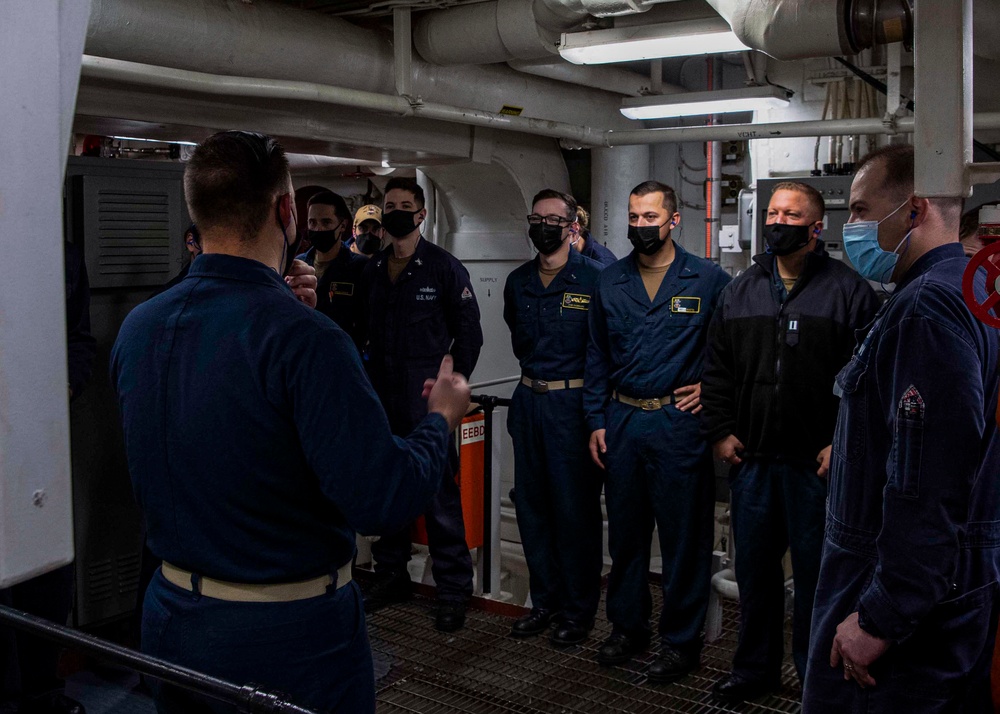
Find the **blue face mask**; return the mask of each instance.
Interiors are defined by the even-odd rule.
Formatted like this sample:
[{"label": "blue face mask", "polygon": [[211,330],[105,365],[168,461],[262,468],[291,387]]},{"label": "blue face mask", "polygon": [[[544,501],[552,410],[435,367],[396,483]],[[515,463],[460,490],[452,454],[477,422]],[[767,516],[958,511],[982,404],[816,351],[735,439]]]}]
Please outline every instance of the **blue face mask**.
[{"label": "blue face mask", "polygon": [[844,248],[851,262],[860,275],[869,280],[883,282],[890,278],[899,258],[899,248],[909,239],[912,229],[905,235],[892,252],[888,252],[882,249],[878,240],[878,226],[909,203],[908,199],[880,221],[861,221],[845,224],[843,231]]}]

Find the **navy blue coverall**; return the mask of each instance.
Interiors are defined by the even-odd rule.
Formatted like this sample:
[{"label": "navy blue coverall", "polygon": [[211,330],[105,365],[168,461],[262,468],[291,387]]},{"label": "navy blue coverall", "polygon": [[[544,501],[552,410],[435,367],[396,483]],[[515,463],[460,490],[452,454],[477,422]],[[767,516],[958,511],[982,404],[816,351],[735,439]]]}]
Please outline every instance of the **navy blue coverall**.
[{"label": "navy blue coverall", "polygon": [[[589,456],[582,387],[546,391],[520,384],[515,388],[507,422],[514,449],[515,481],[514,496],[518,526],[529,571],[532,606],[561,614],[565,619],[586,625],[592,623],[598,606],[603,558],[603,531],[600,498],[603,478]],[[589,305],[602,267],[570,248],[568,261],[546,289],[539,278],[537,256],[508,275],[504,291],[504,320],[511,329],[512,347],[525,377],[550,383],[584,378],[588,334]]]},{"label": "navy blue coverall", "polygon": [[607,613],[615,632],[638,640],[649,639],[652,607],[648,584],[651,534],[655,523],[658,527],[662,564],[663,607],[658,629],[663,643],[687,654],[699,651],[709,592],[713,525],[714,489],[711,459],[696,416],[667,403],[660,409],[648,411],[613,400],[612,391],[634,399],[663,398],[680,387],[700,382],[708,324],[721,292],[731,278],[715,264],[690,254],[675,244],[676,256],[651,303],[641,278],[634,253],[602,271],[590,309],[591,340],[588,349],[584,403],[590,432],[607,428],[605,463],[607,470],[605,490],[612,564],[607,595]]},{"label": "navy blue coverall", "polygon": [[[802,707],[807,714],[826,712],[991,712],[989,683],[1000,575],[1000,442],[995,417],[998,393],[998,331],[977,321],[964,303],[961,292],[962,274],[968,262],[958,242],[935,248],[914,262],[880,311],[870,332],[836,380],[842,400],[834,437],[825,544],[813,614],[812,637]],[[888,651],[868,668],[877,685],[863,690],[828,663],[837,626],[856,611],[863,631],[892,642]],[[986,300],[982,275],[976,285],[979,302]]]},{"label": "navy blue coverall", "polygon": [[[2,705],[20,698],[25,700],[25,706],[45,707],[45,698],[60,694],[64,687],[63,682],[56,676],[59,647],[48,641],[3,627],[0,631],[0,711],[4,710]],[[66,242],[64,246],[64,266],[68,379],[72,402],[79,397],[90,379],[96,350],[96,341],[91,332],[89,308],[90,294],[83,253],[76,245]],[[0,603],[64,625],[72,608],[74,565],[70,564],[0,591]]]},{"label": "navy blue coverall", "polygon": [[588,234],[586,238],[586,242],[584,247],[580,254],[597,262],[604,268],[613,264],[618,260],[612,251],[602,244],[597,241],[592,235]]},{"label": "navy blue coverall", "polygon": [[[386,410],[394,434],[406,434],[426,415],[426,401],[420,396],[426,379],[436,377],[444,355],[452,354],[455,371],[469,378],[475,366],[483,343],[479,309],[467,270],[455,257],[421,237],[411,259],[393,284],[388,277],[388,265],[391,245],[371,258],[362,277],[368,299],[359,329],[359,344],[367,344],[367,367],[373,385]],[[465,601],[472,595],[472,564],[466,540],[459,487],[454,480],[458,465],[457,450],[452,447],[440,490],[424,514],[438,600],[457,602]],[[376,572],[381,576],[398,577],[405,575],[411,552],[410,525],[383,537],[373,545]]]},{"label": "navy blue coverall", "polygon": [[[357,334],[357,320],[359,316],[358,302],[361,298],[361,277],[368,261],[366,257],[353,253],[346,244],[342,244],[341,248],[318,280],[316,309],[327,316],[353,337]],[[316,248],[311,248],[306,252],[296,257],[311,266],[315,266]]]},{"label": "navy blue coverall", "polygon": [[[120,402],[128,461],[136,497],[145,517],[150,551],[165,561],[199,575],[237,583],[291,583],[334,573],[354,557],[356,531],[368,534],[392,532],[417,516],[438,489],[447,456],[449,428],[441,415],[426,416],[406,439],[392,435],[384,412],[364,372],[357,350],[348,335],[330,320],[299,302],[276,271],[252,259],[206,253],[193,262],[185,281],[134,309],[124,322],[113,350],[111,372]],[[354,582],[319,597],[287,603],[241,603],[204,597],[172,585],[158,572],[146,593],[141,647],[147,653],[241,684],[250,682],[289,694],[298,704],[323,711],[374,712],[374,675],[360,592]],[[160,712],[233,711],[197,703],[189,694],[163,685],[155,691]]]}]

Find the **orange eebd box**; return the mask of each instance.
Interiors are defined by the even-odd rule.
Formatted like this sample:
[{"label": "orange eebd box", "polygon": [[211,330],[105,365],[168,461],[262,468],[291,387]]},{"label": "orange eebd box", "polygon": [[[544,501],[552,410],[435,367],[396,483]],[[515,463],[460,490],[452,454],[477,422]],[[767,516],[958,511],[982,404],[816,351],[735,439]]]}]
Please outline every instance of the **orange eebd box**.
[{"label": "orange eebd box", "polygon": [[[479,548],[483,543],[483,495],[485,444],[485,415],[475,414],[464,418],[459,429],[458,437],[460,461],[459,472],[456,477],[460,487],[463,516],[467,544],[470,549]],[[424,517],[422,516],[415,522],[412,533],[412,542],[425,545],[428,543]]]}]

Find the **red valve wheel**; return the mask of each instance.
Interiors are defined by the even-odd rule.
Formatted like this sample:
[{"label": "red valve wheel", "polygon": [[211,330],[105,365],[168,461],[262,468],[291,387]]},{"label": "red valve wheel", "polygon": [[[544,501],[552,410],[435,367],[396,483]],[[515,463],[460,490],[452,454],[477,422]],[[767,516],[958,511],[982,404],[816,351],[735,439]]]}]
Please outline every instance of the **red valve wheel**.
[{"label": "red valve wheel", "polygon": [[[965,301],[975,317],[988,326],[1000,329],[1000,316],[994,312],[1000,303],[1000,267],[992,259],[1000,253],[1000,243],[996,243],[979,251],[970,261],[963,275],[962,290]],[[976,274],[980,268],[985,269],[987,296],[985,301],[981,303],[977,301],[974,289],[974,282]]]}]

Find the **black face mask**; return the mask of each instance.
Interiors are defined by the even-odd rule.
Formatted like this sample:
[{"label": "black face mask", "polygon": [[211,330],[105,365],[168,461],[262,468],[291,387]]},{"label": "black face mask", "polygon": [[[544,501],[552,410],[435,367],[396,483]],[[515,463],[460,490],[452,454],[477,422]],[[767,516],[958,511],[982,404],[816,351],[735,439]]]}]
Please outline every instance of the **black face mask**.
[{"label": "black face mask", "polygon": [[656,253],[664,246],[670,235],[669,232],[666,238],[660,238],[659,234],[661,226],[652,225],[644,226],[635,226],[629,225],[628,230],[628,238],[635,250],[644,255],[652,255]]},{"label": "black face mask", "polygon": [[380,249],[381,245],[381,239],[369,232],[359,233],[355,240],[359,251],[365,255],[372,255]]},{"label": "black face mask", "polygon": [[393,238],[402,238],[413,232],[418,227],[413,218],[423,209],[415,211],[408,211],[397,209],[383,215],[382,226]]},{"label": "black face mask", "polygon": [[325,253],[332,249],[336,244],[339,238],[337,228],[332,230],[320,231],[308,230],[308,237],[311,244],[319,252]]},{"label": "black face mask", "polygon": [[767,252],[779,256],[787,256],[805,247],[811,239],[810,226],[773,223],[763,226],[763,236],[767,245]]},{"label": "black face mask", "polygon": [[563,226],[552,226],[542,223],[529,225],[528,235],[533,244],[540,254],[547,256],[555,252],[561,247],[563,240]]}]

